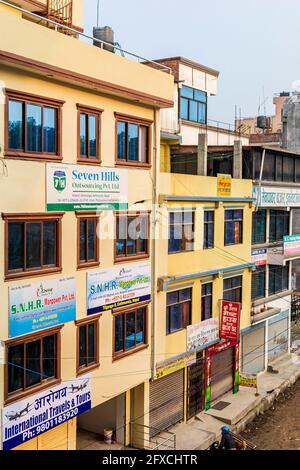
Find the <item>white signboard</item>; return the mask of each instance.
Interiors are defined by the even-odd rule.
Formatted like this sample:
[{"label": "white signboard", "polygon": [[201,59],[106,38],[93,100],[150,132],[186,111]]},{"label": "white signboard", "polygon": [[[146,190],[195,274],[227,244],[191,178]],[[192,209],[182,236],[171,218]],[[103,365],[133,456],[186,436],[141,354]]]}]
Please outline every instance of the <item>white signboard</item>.
[{"label": "white signboard", "polygon": [[200,348],[210,343],[219,339],[219,318],[212,318],[197,324],[188,326],[187,329],[187,351],[192,351]]},{"label": "white signboard", "polygon": [[255,263],[256,266],[266,265],[267,263],[267,249],[254,249],[256,250],[252,250],[252,262]]},{"label": "white signboard", "polygon": [[47,190],[47,211],[69,211],[92,210],[128,210],[128,171],[112,168],[106,168],[99,166],[63,165],[47,164],[46,176]]},{"label": "white signboard", "polygon": [[109,310],[113,308],[121,307],[144,301],[150,300],[151,296],[151,272],[150,263],[148,262],[143,264],[119,266],[100,271],[87,273],[87,311],[88,315]]},{"label": "white signboard", "polygon": [[262,186],[260,189],[256,186],[254,186],[253,191],[253,197],[257,200],[259,207],[300,207],[300,188],[288,188],[266,187]]},{"label": "white signboard", "polygon": [[9,450],[24,443],[29,440],[34,438],[91,409],[91,394],[90,385],[91,379],[89,375],[83,377],[64,382],[57,386],[35,395],[30,396],[23,400],[14,403],[3,408],[2,413],[2,432],[3,450]]}]

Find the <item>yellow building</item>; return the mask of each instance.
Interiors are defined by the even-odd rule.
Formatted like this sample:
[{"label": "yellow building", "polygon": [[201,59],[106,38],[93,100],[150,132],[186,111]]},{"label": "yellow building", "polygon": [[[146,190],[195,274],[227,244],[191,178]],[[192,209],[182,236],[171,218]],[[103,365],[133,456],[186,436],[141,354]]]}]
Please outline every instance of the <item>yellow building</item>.
[{"label": "yellow building", "polygon": [[[174,77],[81,40],[83,1],[74,0],[72,10],[61,13],[45,0],[14,0],[12,7],[0,0],[0,77],[2,89],[0,107],[0,197],[1,203],[0,238],[0,288],[2,315],[0,327],[1,353],[0,378],[0,405],[3,409],[0,440],[4,449],[76,449],[76,438],[82,430],[108,436],[113,429],[113,439],[123,445],[130,441],[130,421],[138,418],[141,425],[147,424],[145,411],[148,407],[152,341],[151,267],[150,263],[151,247],[153,184],[159,153],[160,126],[159,119],[160,108],[173,106]],[[128,232],[129,224],[137,215],[141,241],[136,241]],[[166,343],[166,353],[175,347]],[[156,347],[164,348],[160,338]],[[158,303],[162,303],[164,294],[160,294]]]}]

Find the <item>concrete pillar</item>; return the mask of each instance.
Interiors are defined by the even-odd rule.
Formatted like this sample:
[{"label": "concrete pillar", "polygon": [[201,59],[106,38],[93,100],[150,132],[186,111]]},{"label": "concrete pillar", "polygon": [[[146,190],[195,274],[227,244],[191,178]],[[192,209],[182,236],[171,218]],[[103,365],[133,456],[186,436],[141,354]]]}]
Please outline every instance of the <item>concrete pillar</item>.
[{"label": "concrete pillar", "polygon": [[203,176],[207,176],[207,134],[198,134],[198,142],[197,163],[197,174]]},{"label": "concrete pillar", "polygon": [[242,179],[242,141],[240,140],[235,140],[234,142],[234,146],[233,165],[233,178],[238,179]]},{"label": "concrete pillar", "polygon": [[132,398],[131,405],[132,409],[131,412],[133,425],[132,423],[131,428],[131,445],[135,448],[143,449],[147,447],[149,440],[150,436],[149,431],[149,410],[150,404],[149,400],[150,396],[150,383],[151,382],[147,381],[131,390]]}]

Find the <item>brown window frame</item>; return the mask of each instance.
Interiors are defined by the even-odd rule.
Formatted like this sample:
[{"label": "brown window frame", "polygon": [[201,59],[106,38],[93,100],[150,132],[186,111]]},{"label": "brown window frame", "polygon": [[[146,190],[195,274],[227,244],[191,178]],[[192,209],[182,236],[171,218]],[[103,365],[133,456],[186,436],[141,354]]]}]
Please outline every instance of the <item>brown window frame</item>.
[{"label": "brown window frame", "polygon": [[[46,214],[42,213],[34,214],[12,214],[2,213],[2,217],[5,222],[5,280],[15,279],[43,275],[53,273],[57,273],[62,271],[62,218],[64,214],[63,212],[59,213],[52,213]],[[52,267],[44,266],[28,269],[26,269],[26,223],[31,223],[36,222],[42,223],[47,222],[56,222],[56,266]],[[24,251],[23,255],[24,261],[24,268],[10,271],[8,269],[8,229],[9,223],[24,223]],[[41,240],[41,253],[43,250],[43,240]]]},{"label": "brown window frame", "polygon": [[[58,161],[62,161],[62,108],[65,103],[65,101],[53,99],[51,98],[27,93],[15,90],[5,89],[6,98],[5,107],[5,127],[4,150],[5,156],[13,158],[21,158],[25,157],[26,159]],[[27,104],[33,104],[43,107],[51,107],[57,109],[56,138],[56,153],[38,152],[34,152],[26,151],[26,117],[23,109],[23,120],[24,148],[19,150],[9,148],[8,122],[9,114],[9,100],[18,101]],[[43,141],[43,130],[42,132],[42,143]]]},{"label": "brown window frame", "polygon": [[[166,299],[166,336],[172,335],[184,330],[189,326],[192,325],[193,315],[193,287],[182,287],[181,289],[177,289],[173,291],[167,292]],[[182,305],[183,310],[182,313],[182,328],[175,330],[171,329],[171,308],[178,305]],[[190,290],[190,298],[187,300],[179,300],[180,293],[184,291]],[[178,294],[178,300],[174,303],[168,303],[168,294],[174,294]],[[186,310],[188,304],[189,308],[189,314]]]},{"label": "brown window frame", "polygon": [[[4,399],[6,405],[26,397],[30,395],[35,394],[45,389],[53,387],[61,382],[61,331],[64,325],[60,325],[60,326],[37,332],[24,336],[5,341],[5,355],[4,378]],[[56,355],[55,362],[56,378],[44,379],[40,384],[34,385],[22,391],[18,391],[9,393],[8,390],[8,351],[9,347],[16,346],[21,344],[25,345],[34,341],[38,340],[42,341],[43,337],[56,335]],[[24,375],[26,370],[26,353],[25,351],[24,360]],[[42,371],[42,352],[41,354],[41,373]]]},{"label": "brown window frame", "polygon": [[[150,211],[138,211],[134,212],[126,211],[115,211],[115,224],[114,247],[114,263],[119,263],[134,260],[145,259],[149,258],[150,254]],[[117,220],[120,218],[125,217],[128,219],[128,217],[139,217],[143,216],[147,218],[147,239],[145,239],[146,243],[146,251],[131,255],[127,255],[117,256],[117,249],[116,245],[117,241]],[[127,221],[127,238],[128,236],[128,220]]]},{"label": "brown window frame", "polygon": [[[125,166],[141,168],[150,168],[152,164],[151,161],[152,137],[152,127],[154,121],[125,114],[115,113],[115,162],[116,166]],[[147,128],[147,162],[133,161],[128,161],[128,143],[126,138],[126,159],[122,160],[118,158],[118,122],[122,122],[126,124],[134,124],[139,126],[143,126]]]},{"label": "brown window frame", "polygon": [[[146,301],[133,305],[129,305],[125,307],[117,308],[112,310],[113,319],[112,324],[112,356],[113,362],[139,352],[149,347],[148,338],[148,329],[149,311],[149,307],[150,301]],[[123,340],[125,346],[125,338],[126,328],[124,328],[124,323],[126,319],[126,314],[134,312],[141,308],[145,309],[144,316],[144,342],[139,345],[134,347],[126,350],[115,352],[115,320],[117,316],[122,315],[124,316],[123,325]]]},{"label": "brown window frame", "polygon": [[[96,215],[96,212],[90,213],[92,212],[76,212],[77,222],[77,269],[84,269],[92,267],[99,266],[100,262],[100,247],[99,238],[97,235],[97,226],[99,222],[99,215]],[[88,261],[82,262],[80,259],[80,222],[83,220],[89,220],[94,219],[95,229],[95,247],[96,259],[92,261]],[[86,245],[86,251],[88,248]]]},{"label": "brown window frame", "polygon": [[[103,314],[97,314],[95,316],[74,321],[77,328],[76,337],[76,372],[77,376],[84,374],[88,371],[94,370],[100,366],[99,351],[99,345],[100,341],[99,338],[100,332],[99,325],[99,321],[102,315]],[[79,362],[80,356],[79,352],[80,350],[80,327],[86,327],[94,322],[95,326],[95,336],[94,341],[95,359],[97,360],[89,365],[80,366],[80,360]],[[88,348],[88,328],[86,328],[86,344]]]},{"label": "brown window frame", "polygon": [[[96,164],[101,164],[101,116],[104,111],[103,109],[92,107],[77,103],[77,162],[91,165]],[[96,117],[96,156],[94,157],[89,156],[90,150],[88,134],[88,129],[87,132],[87,151],[88,155],[86,156],[81,155],[80,150],[80,117],[82,113],[88,116],[92,116]]]}]

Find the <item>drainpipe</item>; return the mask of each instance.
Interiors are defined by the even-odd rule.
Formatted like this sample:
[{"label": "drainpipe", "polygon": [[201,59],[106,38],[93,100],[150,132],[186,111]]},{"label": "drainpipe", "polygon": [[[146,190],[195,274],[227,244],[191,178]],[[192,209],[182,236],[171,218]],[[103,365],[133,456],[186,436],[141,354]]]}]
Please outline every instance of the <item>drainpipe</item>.
[{"label": "drainpipe", "polygon": [[156,229],[158,221],[157,218],[158,214],[157,210],[158,198],[157,190],[158,178],[158,172],[159,166],[157,160],[158,152],[157,129],[158,131],[157,122],[158,111],[153,107],[154,117],[154,126],[153,151],[153,169],[152,200],[153,204],[152,217],[152,229],[151,252],[151,296],[152,302],[151,331],[151,375],[152,381],[155,377],[155,345],[156,323],[156,261]]}]

